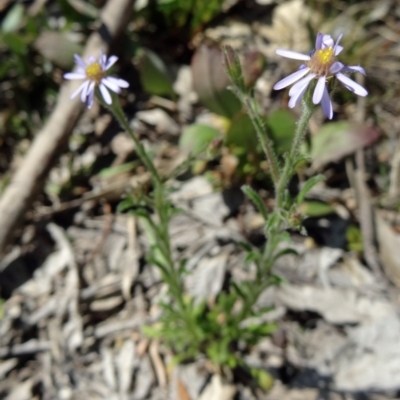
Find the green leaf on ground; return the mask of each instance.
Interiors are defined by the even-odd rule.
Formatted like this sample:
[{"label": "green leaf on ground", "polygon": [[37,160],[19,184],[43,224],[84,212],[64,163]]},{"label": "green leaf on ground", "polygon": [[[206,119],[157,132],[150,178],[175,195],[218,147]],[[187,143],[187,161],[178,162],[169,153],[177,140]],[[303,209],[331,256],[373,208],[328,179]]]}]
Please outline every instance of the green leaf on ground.
[{"label": "green leaf on ground", "polygon": [[270,114],[266,120],[266,124],[269,129],[271,136],[276,148],[278,153],[283,153],[290,150],[296,126],[296,121],[292,112],[282,109],[278,109]]},{"label": "green leaf on ground", "polygon": [[175,93],[173,89],[173,80],[163,60],[155,53],[148,49],[142,48],[138,52],[138,68],[142,85],[145,91],[150,94],[154,95],[175,97]]},{"label": "green leaf on ground", "polygon": [[133,170],[139,164],[136,162],[129,162],[120,165],[102,169],[99,173],[98,176],[101,178],[108,178],[116,176],[120,174],[128,172]]},{"label": "green leaf on ground", "polygon": [[5,33],[2,37],[4,42],[11,51],[11,52],[15,53],[19,55],[24,55],[26,54],[28,49],[26,41],[21,36],[21,35],[14,33]]},{"label": "green leaf on ground", "polygon": [[257,148],[258,144],[257,136],[252,123],[248,115],[243,113],[240,113],[233,118],[230,126],[227,132],[226,137],[226,144],[228,147],[232,145],[239,147],[243,149],[245,153],[250,152],[255,152]]},{"label": "green leaf on ground", "polygon": [[16,3],[9,11],[3,20],[1,27],[2,32],[6,33],[13,32],[17,31],[21,25],[22,19],[24,15],[25,9],[23,5],[17,2]]},{"label": "green leaf on ground", "polygon": [[182,133],[179,143],[180,148],[183,152],[188,153],[195,155],[199,154],[205,151],[212,141],[217,138],[221,137],[221,133],[216,129],[210,126],[203,124],[193,124],[186,128]]}]

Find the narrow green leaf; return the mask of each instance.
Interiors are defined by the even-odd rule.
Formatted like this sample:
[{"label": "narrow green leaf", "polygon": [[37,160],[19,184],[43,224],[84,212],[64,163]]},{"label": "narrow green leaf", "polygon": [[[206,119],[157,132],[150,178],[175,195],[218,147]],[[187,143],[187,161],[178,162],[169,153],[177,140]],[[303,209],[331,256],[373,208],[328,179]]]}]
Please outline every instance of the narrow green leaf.
[{"label": "narrow green leaf", "polygon": [[335,212],[335,208],[330,204],[318,201],[305,201],[298,206],[298,210],[302,213],[309,217],[319,217],[331,214]]},{"label": "narrow green leaf", "polygon": [[147,257],[146,255],[146,259],[149,264],[152,264],[158,267],[165,276],[168,276],[169,272],[165,266],[161,261],[157,259],[157,254],[156,256],[152,256],[148,255]]},{"label": "narrow green leaf", "polygon": [[233,281],[231,283],[234,289],[241,298],[245,300],[247,297],[243,290],[242,289],[237,282]]},{"label": "narrow green leaf", "polygon": [[310,190],[317,184],[322,181],[326,179],[323,175],[319,174],[319,175],[313,177],[306,181],[296,198],[296,203],[298,204],[303,202],[305,197]]},{"label": "narrow green leaf", "polygon": [[297,257],[298,253],[295,249],[291,248],[286,248],[281,250],[274,255],[274,261],[275,261],[282,257],[282,256],[290,254],[295,255],[296,255]]},{"label": "narrow green leaf", "polygon": [[278,275],[272,275],[269,277],[269,281],[270,285],[274,285],[278,286],[282,284],[287,283],[287,280],[285,278]]},{"label": "narrow green leaf", "polygon": [[241,248],[242,246],[242,249],[248,252],[251,252],[253,250],[252,246],[248,243],[244,242],[240,242],[238,243]]},{"label": "narrow green leaf", "polygon": [[128,197],[120,202],[117,207],[117,212],[122,212],[126,211],[130,209],[135,205],[131,197]]},{"label": "narrow green leaf", "polygon": [[131,171],[138,165],[138,163],[134,161],[111,167],[102,169],[99,173],[98,176],[102,178],[108,178],[113,177],[117,175]]},{"label": "narrow green leaf", "polygon": [[268,213],[263,201],[257,192],[254,191],[251,187],[247,185],[242,185],[241,189],[253,202],[256,206],[258,210],[263,217],[266,222],[268,219]]},{"label": "narrow green leaf", "polygon": [[254,261],[258,260],[260,256],[259,254],[254,252],[249,252],[251,253],[248,253],[244,261],[244,264],[247,265]]}]

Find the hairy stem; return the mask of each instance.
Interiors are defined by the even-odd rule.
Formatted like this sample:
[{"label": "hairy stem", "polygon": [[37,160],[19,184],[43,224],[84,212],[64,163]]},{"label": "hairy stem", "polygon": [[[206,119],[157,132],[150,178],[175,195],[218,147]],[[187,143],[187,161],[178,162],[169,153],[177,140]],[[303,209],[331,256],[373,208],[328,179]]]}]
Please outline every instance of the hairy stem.
[{"label": "hairy stem", "polygon": [[282,173],[278,182],[277,187],[276,194],[275,209],[278,210],[282,208],[283,204],[284,193],[291,178],[293,176],[295,167],[298,160],[298,157],[302,143],[303,143],[309,121],[313,112],[314,107],[309,103],[311,102],[307,99],[303,101],[302,113],[297,124],[294,137],[290,151],[286,158]]},{"label": "hairy stem", "polygon": [[137,138],[129,124],[123,111],[118,101],[114,99],[113,103],[110,105],[106,105],[107,107],[113,114],[120,124],[122,128],[126,131],[134,143],[135,145],[135,149],[140,158],[150,173],[154,182],[155,186],[162,186],[162,180],[159,174],[152,161],[148,155],[145,148],[138,138]]},{"label": "hairy stem", "polygon": [[259,142],[268,161],[270,166],[271,174],[272,179],[276,190],[280,177],[280,168],[279,161],[273,146],[273,143],[268,136],[266,127],[264,121],[257,108],[255,100],[245,93],[241,91],[239,87],[234,86],[230,88],[233,89],[232,90],[241,102],[245,108],[250,118],[256,132]]},{"label": "hairy stem", "polygon": [[255,129],[260,143],[270,165],[271,173],[272,178],[276,188],[280,178],[280,171],[278,159],[274,149],[272,141],[268,138],[267,131],[265,124],[256,107],[255,101],[251,98],[247,98],[244,102],[246,109]]}]

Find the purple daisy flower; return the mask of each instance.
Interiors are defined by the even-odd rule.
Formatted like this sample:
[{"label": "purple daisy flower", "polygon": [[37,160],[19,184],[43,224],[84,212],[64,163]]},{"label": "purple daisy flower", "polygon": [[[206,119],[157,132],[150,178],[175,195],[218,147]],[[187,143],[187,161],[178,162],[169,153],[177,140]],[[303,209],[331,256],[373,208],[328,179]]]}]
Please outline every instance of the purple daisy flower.
[{"label": "purple daisy flower", "polygon": [[306,61],[299,68],[299,70],[276,83],[273,88],[276,90],[282,89],[294,83],[292,87],[289,91],[290,100],[288,105],[292,109],[303,96],[312,80],[317,79],[312,99],[314,104],[321,104],[323,111],[327,118],[332,119],[333,115],[333,108],[326,84],[328,80],[334,76],[349,90],[360,96],[367,96],[368,92],[360,85],[349,78],[343,73],[352,72],[359,72],[366,75],[364,68],[357,66],[346,66],[337,60],[336,58],[344,48],[338,44],[343,35],[341,34],[335,43],[331,36],[318,33],[316,40],[315,49],[308,55],[303,54],[293,51],[280,49],[276,50],[277,54],[288,58]]},{"label": "purple daisy flower", "polygon": [[86,103],[88,108],[92,107],[96,87],[98,86],[104,101],[108,104],[112,104],[112,98],[108,89],[120,94],[121,88],[127,88],[130,84],[124,80],[110,76],[107,76],[107,71],[119,58],[115,56],[111,56],[107,59],[105,54],[101,53],[100,58],[89,57],[86,64],[81,57],[76,54],[74,56],[78,69],[74,72],[64,74],[64,78],[70,80],[85,80],[71,96],[71,99],[80,94],[81,101]]}]

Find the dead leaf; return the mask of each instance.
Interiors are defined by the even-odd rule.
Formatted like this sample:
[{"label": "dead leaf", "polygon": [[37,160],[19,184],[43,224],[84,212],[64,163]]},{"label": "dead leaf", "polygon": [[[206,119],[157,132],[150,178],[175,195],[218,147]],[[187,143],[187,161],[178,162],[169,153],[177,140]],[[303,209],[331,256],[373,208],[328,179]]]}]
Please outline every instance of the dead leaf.
[{"label": "dead leaf", "polygon": [[400,237],[385,220],[377,209],[376,216],[377,239],[379,244],[379,252],[380,258],[384,271],[389,278],[396,286],[400,288],[400,258],[398,257],[398,253],[400,246]]},{"label": "dead leaf", "polygon": [[239,111],[241,107],[239,100],[226,88],[230,85],[230,81],[225,70],[223,63],[223,56],[221,50],[216,46],[201,45],[192,58],[192,68],[193,86],[201,102],[211,111],[217,114],[230,118],[234,116]]},{"label": "dead leaf", "polygon": [[277,292],[280,304],[281,304],[293,310],[302,311],[306,310],[316,312],[322,315],[326,321],[336,324],[357,323],[371,321],[386,317],[394,313],[394,307],[389,301],[381,298],[362,296],[354,289],[328,289],[318,288],[308,285],[301,286],[291,285],[283,285]]},{"label": "dead leaf", "polygon": [[134,341],[128,338],[123,344],[119,350],[118,354],[115,358],[115,365],[117,373],[119,384],[119,392],[128,395],[130,388],[132,384],[132,380],[134,375],[134,369],[138,363],[138,359],[136,353],[136,347]]},{"label": "dead leaf", "polygon": [[177,391],[179,399],[180,400],[191,400],[191,398],[185,386],[182,381],[178,378],[177,381]]},{"label": "dead leaf", "polygon": [[400,387],[400,382],[399,378],[400,370],[400,342],[399,338],[400,324],[399,317],[395,314],[385,318],[351,329],[349,333],[349,339],[342,347],[337,350],[336,357],[333,361],[333,367],[334,383],[336,388],[341,391],[361,392],[372,391],[397,391]]},{"label": "dead leaf", "polygon": [[205,258],[200,261],[192,276],[188,277],[191,283],[189,291],[192,296],[199,302],[203,300],[213,300],[220,292],[222,288],[225,276],[226,265],[229,254],[225,253],[222,253],[212,258]]},{"label": "dead leaf", "polygon": [[49,31],[43,31],[34,43],[35,49],[47,59],[52,62],[63,68],[68,69],[72,67],[74,63],[74,53],[80,54],[82,50],[81,46],[71,41],[61,32]]},{"label": "dead leaf", "polygon": [[359,124],[351,124],[345,121],[326,123],[318,133],[312,136],[311,141],[311,147],[312,169],[314,171],[331,162],[338,162],[344,157],[354,153],[357,150],[368,146],[375,142],[380,137],[380,133],[377,128]]},{"label": "dead leaf", "polygon": [[156,109],[146,110],[140,111],[136,113],[136,117],[141,121],[147,124],[154,126],[158,133],[163,134],[178,135],[180,131],[180,128],[176,121],[169,116],[165,111],[160,108],[154,108]]}]

